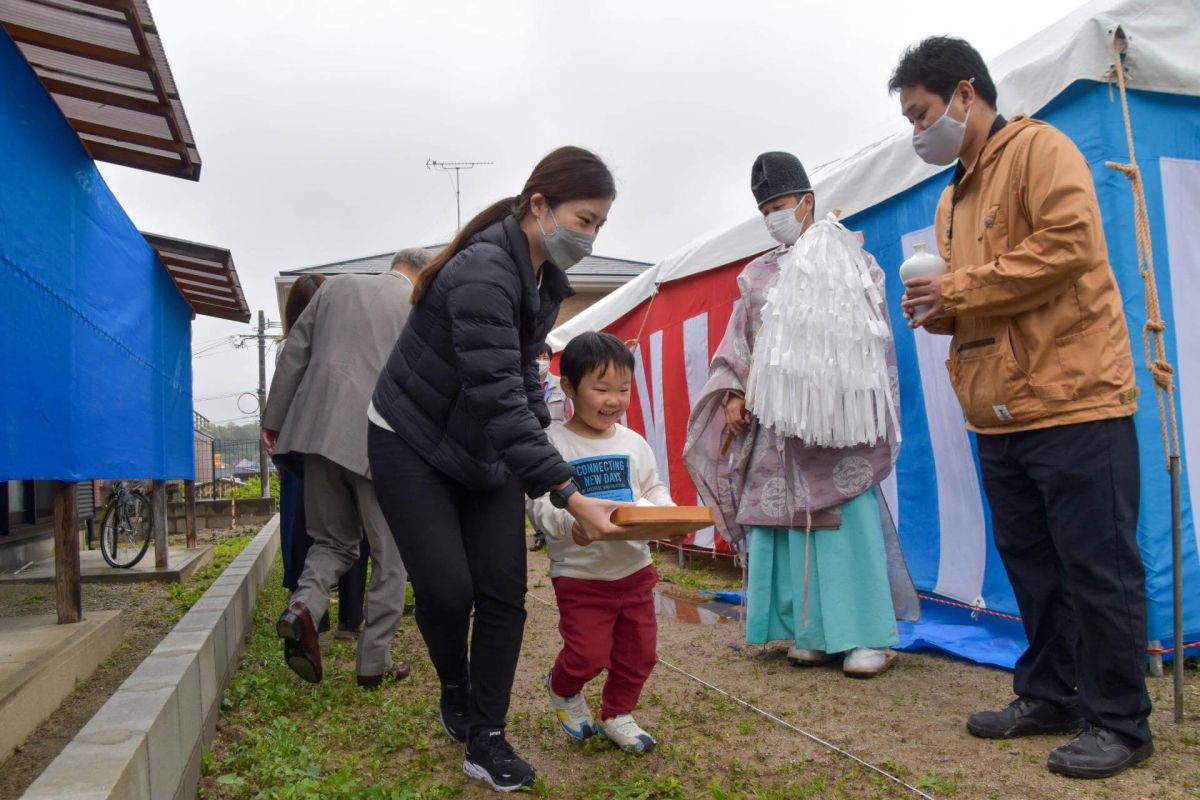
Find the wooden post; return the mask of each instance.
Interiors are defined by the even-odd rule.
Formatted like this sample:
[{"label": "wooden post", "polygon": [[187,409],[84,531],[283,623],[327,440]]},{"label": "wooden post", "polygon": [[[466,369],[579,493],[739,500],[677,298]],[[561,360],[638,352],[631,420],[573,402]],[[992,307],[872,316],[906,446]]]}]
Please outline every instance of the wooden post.
[{"label": "wooden post", "polygon": [[55,533],[54,552],[57,617],[60,624],[80,622],[83,617],[81,591],[79,525],[77,499],[77,485],[73,482],[54,481]]},{"label": "wooden post", "polygon": [[168,551],[166,509],[166,485],[164,480],[153,480],[151,490],[152,536],[154,544],[155,560],[156,569],[168,569]]},{"label": "wooden post", "polygon": [[196,536],[195,495],[195,485],[194,480],[186,480],[184,483],[184,494],[186,526],[186,546],[190,549],[195,548],[197,544]]}]

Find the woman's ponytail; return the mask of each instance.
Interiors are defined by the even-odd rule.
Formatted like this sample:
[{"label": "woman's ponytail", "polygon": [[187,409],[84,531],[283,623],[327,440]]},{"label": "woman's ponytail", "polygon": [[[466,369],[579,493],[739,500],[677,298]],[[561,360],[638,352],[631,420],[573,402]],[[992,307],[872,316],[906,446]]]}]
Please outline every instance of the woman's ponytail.
[{"label": "woman's ponytail", "polygon": [[416,306],[442,267],[465,247],[467,242],[476,235],[514,213],[517,198],[509,197],[496,202],[473,217],[456,235],[453,240],[422,269],[411,294],[411,303]]}]

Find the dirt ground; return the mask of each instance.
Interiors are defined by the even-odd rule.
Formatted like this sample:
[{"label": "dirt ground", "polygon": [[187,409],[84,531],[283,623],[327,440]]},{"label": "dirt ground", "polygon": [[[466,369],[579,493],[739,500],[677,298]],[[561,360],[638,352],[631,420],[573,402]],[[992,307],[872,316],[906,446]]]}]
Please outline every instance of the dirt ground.
[{"label": "dirt ground", "polygon": [[[84,612],[121,609],[126,632],[121,646],[83,683],[61,705],[0,768],[0,800],[18,798],[171,629],[203,589],[219,575],[219,570],[209,567],[199,573],[187,584],[172,591],[171,585],[157,582],[113,584],[84,584],[82,591]],[[53,584],[0,584],[0,617],[30,616],[56,613]],[[248,529],[243,531],[203,531],[197,534],[199,544],[215,544],[221,540],[255,533]]]},{"label": "dirt ground", "polygon": [[[557,618],[543,554],[531,555],[527,629],[510,711],[509,738],[540,773],[536,796],[622,800],[834,797],[899,798],[919,795],[665,667],[672,664],[868,761],[936,798],[1189,798],[1200,794],[1200,675],[1190,669],[1187,704],[1192,719],[1180,728],[1170,720],[1171,682],[1151,679],[1157,755],[1147,763],[1107,782],[1081,782],[1050,775],[1043,766],[1047,755],[1064,737],[1040,737],[1004,742],[973,739],[962,728],[965,717],[978,708],[1004,705],[1010,698],[1010,674],[931,654],[902,654],[896,668],[878,680],[856,681],[845,678],[836,667],[805,669],[790,667],[781,651],[744,648],[738,622],[697,625],[666,617],[660,619],[660,665],[647,683],[636,718],[661,741],[657,752],[642,756],[624,754],[603,741],[573,742],[561,732],[545,700],[544,676],[558,648]],[[353,687],[353,646],[335,642],[326,653],[326,681],[315,687],[303,684],[284,667],[271,626],[284,597],[281,591],[266,591],[256,612],[256,634],[227,696],[220,732],[207,763],[201,798],[480,798],[494,794],[461,775],[462,750],[443,734],[437,720],[437,682],[410,616],[401,627],[393,652],[414,666],[409,680],[370,694]],[[665,590],[686,596],[699,586],[736,587],[737,575],[708,567],[679,573],[672,558],[662,558]],[[586,691],[598,703],[598,682]]]}]

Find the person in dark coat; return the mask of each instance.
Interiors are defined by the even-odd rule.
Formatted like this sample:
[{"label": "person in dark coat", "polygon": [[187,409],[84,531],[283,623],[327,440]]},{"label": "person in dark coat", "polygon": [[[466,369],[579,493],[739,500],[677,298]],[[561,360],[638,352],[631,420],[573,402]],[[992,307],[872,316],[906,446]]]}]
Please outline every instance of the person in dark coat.
[{"label": "person in dark coat", "polygon": [[440,717],[449,736],[466,744],[464,772],[505,792],[533,783],[536,773],[505,740],[504,729],[525,621],[526,561],[524,545],[524,498],[549,494],[553,503],[568,510],[593,539],[616,531],[608,518],[618,503],[586,497],[575,489],[573,468],[560,457],[543,430],[550,422],[536,362],[563,299],[573,294],[564,271],[588,254],[616,196],[612,174],[597,156],[581,148],[565,147],[551,152],[536,166],[519,196],[499,201],[473,218],[423,272],[412,294],[413,310],[378,381],[369,411],[369,456],[379,502],[394,534],[414,590],[416,620],[442,684]]},{"label": "person in dark coat", "polygon": [[[283,586],[291,592],[296,590],[312,540],[307,530],[303,504],[302,472],[280,469],[280,534],[283,568]],[[338,581],[338,623],[335,638],[357,638],[364,621],[363,606],[366,584],[367,563],[369,559],[369,545],[365,538],[360,542],[359,560]],[[285,305],[284,333],[277,343],[276,357],[277,363],[286,343],[287,335],[326,278],[319,274],[301,276],[291,285]],[[325,632],[331,627],[328,611],[318,623],[318,631]]]}]

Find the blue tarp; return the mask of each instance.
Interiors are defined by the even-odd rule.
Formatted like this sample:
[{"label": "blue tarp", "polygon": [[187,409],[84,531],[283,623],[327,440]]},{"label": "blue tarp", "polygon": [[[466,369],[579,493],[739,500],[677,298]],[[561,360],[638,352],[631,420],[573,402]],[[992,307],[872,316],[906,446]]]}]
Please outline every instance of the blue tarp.
[{"label": "blue tarp", "polygon": [[75,133],[8,36],[0,32],[0,254],[0,479],[189,478],[193,476],[190,310],[152,250],[112,194]]},{"label": "blue tarp", "polygon": [[[1142,398],[1135,419],[1141,446],[1142,486],[1138,535],[1147,572],[1150,639],[1170,640],[1172,620],[1169,481],[1165,470],[1159,418],[1151,379],[1145,367],[1139,332],[1145,320],[1143,281],[1138,273],[1130,186],[1123,176],[1106,167],[1104,162],[1129,160],[1120,106],[1111,102],[1107,85],[1079,80],[1035,116],[1056,125],[1075,141],[1093,168],[1112,263],[1122,291]],[[926,412],[928,387],[923,386],[915,336],[930,335],[895,325],[901,394],[904,443],[897,466],[899,533],[915,583],[921,591],[937,591],[943,546],[933,444]],[[1167,357],[1177,365],[1179,343],[1175,338],[1174,313],[1187,313],[1173,304],[1160,163],[1162,158],[1200,160],[1200,98],[1135,91],[1129,94],[1138,158],[1144,177],[1163,316],[1167,324]],[[867,246],[888,274],[889,305],[894,319],[898,319],[902,286],[897,273],[904,256],[902,238],[917,235],[931,225],[937,200],[951,175],[948,171],[848,218],[845,224],[864,233]],[[1200,567],[1186,474],[1183,487],[1185,613],[1186,641],[1200,639]],[[986,542],[979,555],[982,577],[978,594],[988,608],[1016,615],[1018,611],[1002,565],[992,543],[986,499],[980,489]],[[929,625],[940,627],[926,635],[920,625],[908,631],[913,640],[941,641],[941,612],[929,616]],[[1197,408],[1196,398],[1180,397],[1181,408]],[[1186,412],[1181,425],[1196,424],[1195,412]],[[942,501],[960,504],[961,496]],[[978,535],[959,531],[947,535]]]},{"label": "blue tarp", "polygon": [[900,642],[896,649],[906,651],[935,650],[968,659],[975,662],[1011,670],[1028,645],[1020,622],[986,614],[973,614],[968,610],[923,600],[921,604],[922,618],[916,623],[902,621],[898,623]]}]

